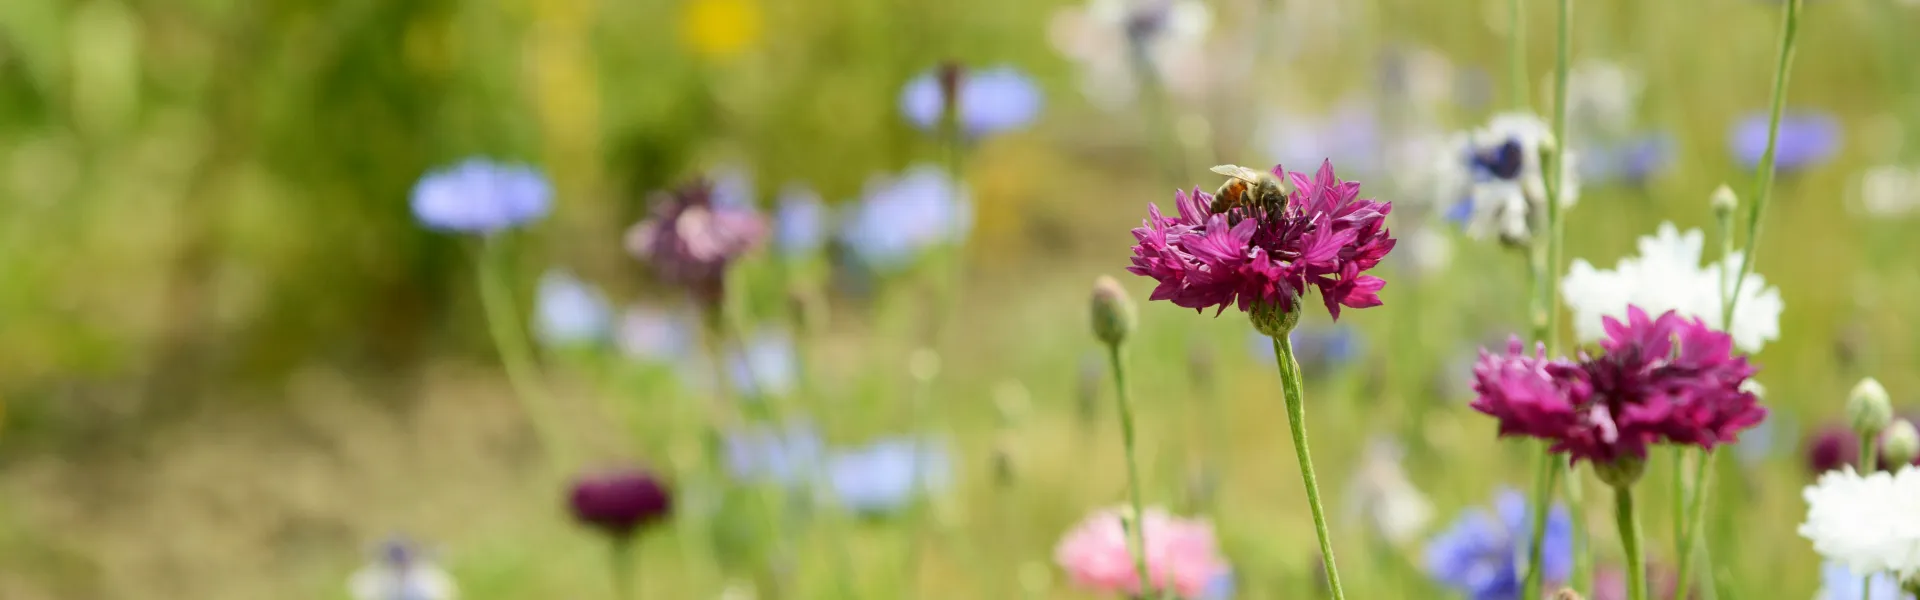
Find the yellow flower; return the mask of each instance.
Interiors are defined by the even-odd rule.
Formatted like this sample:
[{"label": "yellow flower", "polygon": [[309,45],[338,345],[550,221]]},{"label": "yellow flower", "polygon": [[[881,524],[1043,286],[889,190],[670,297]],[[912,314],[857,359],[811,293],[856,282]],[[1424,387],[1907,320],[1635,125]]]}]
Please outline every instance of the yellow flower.
[{"label": "yellow flower", "polygon": [[738,55],[759,40],[762,33],[762,14],[755,0],[689,0],[681,23],[683,39],[696,54],[717,59],[727,59]]}]

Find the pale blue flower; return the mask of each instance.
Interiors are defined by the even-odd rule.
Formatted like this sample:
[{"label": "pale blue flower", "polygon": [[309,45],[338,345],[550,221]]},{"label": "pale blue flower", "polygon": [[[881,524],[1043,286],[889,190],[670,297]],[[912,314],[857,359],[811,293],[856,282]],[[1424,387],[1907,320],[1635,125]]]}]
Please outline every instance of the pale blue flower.
[{"label": "pale blue flower", "polygon": [[[1776,146],[1775,165],[1778,170],[1788,173],[1816,166],[1829,160],[1838,152],[1842,135],[1840,122],[1829,114],[1813,111],[1797,111],[1783,114],[1779,126]],[[1769,137],[1769,115],[1762,113],[1752,113],[1741,119],[1731,133],[1729,143],[1736,159],[1744,168],[1756,169],[1763,158]]]},{"label": "pale blue flower", "polygon": [[736,390],[753,397],[790,394],[798,381],[798,360],[792,336],[784,331],[768,331],[758,333],[747,340],[743,348],[735,348],[728,357],[728,375]]},{"label": "pale blue flower", "polygon": [[541,275],[536,296],[535,334],[542,343],[551,346],[562,346],[593,343],[603,339],[608,335],[612,319],[612,310],[604,294],[599,290],[582,281],[566,270],[552,269]]},{"label": "pale blue flower", "polygon": [[1665,132],[1654,132],[1612,143],[1587,145],[1583,148],[1578,166],[1583,179],[1604,183],[1618,182],[1636,185],[1642,184],[1664,171],[1674,158],[1676,143],[1673,136]]},{"label": "pale blue flower", "polygon": [[710,197],[714,206],[722,208],[743,209],[755,209],[755,188],[750,171],[736,166],[722,166],[712,170],[707,174],[711,183]]},{"label": "pale blue flower", "polygon": [[759,426],[731,432],[724,436],[723,449],[729,474],[737,480],[752,483],[769,482],[788,487],[798,486],[813,478],[826,451],[824,442],[818,430],[810,424],[800,423],[777,429],[767,426]]},{"label": "pale blue flower", "polygon": [[631,306],[623,312],[615,334],[615,343],[623,355],[635,361],[672,365],[685,365],[700,354],[700,329],[695,315],[684,311],[670,311],[644,306]]},{"label": "pale blue flower", "polygon": [[[1524,562],[1531,531],[1530,511],[1525,496],[1517,490],[1504,489],[1497,495],[1494,513],[1478,508],[1466,510],[1453,525],[1430,542],[1425,553],[1427,569],[1437,581],[1464,594],[1470,600],[1522,600],[1521,579],[1525,570]],[[1544,577],[1547,582],[1564,582],[1572,570],[1571,518],[1565,507],[1556,505],[1549,513],[1542,551]]]},{"label": "pale blue flower", "polygon": [[809,188],[797,185],[789,185],[781,194],[777,203],[774,227],[774,244],[781,253],[791,256],[809,255],[818,252],[826,241],[829,212],[819,195]]},{"label": "pale blue flower", "polygon": [[[1913,596],[1902,592],[1898,579],[1890,573],[1879,573],[1867,578],[1855,573],[1843,563],[1829,560],[1823,563],[1821,570],[1822,586],[1813,600],[1913,600]],[[1863,590],[1863,585],[1869,589]]]},{"label": "pale blue flower", "polygon": [[[1025,127],[1036,119],[1042,107],[1042,95],[1038,88],[1029,78],[1013,67],[1004,65],[990,68],[963,72],[959,79],[959,124],[968,137],[976,137]],[[945,104],[937,72],[928,72],[908,82],[900,97],[900,108],[907,118],[923,130],[934,131],[939,127]]]},{"label": "pale blue flower", "polygon": [[470,159],[451,167],[430,172],[421,178],[412,190],[411,205],[416,218],[425,226],[435,230],[468,233],[491,233],[515,227],[544,217],[550,210],[552,190],[544,175],[529,166],[498,163],[482,159]]},{"label": "pale blue flower", "polygon": [[951,464],[947,452],[941,445],[924,439],[909,437],[893,437],[880,440],[863,447],[838,452],[828,460],[827,479],[835,499],[852,512],[874,515],[890,513],[908,506],[923,494],[930,494],[944,489],[951,484]]},{"label": "pale blue flower", "polygon": [[892,271],[907,265],[931,248],[964,240],[972,225],[973,207],[966,187],[951,180],[941,168],[919,164],[897,177],[875,176],[868,181],[862,199],[851,207],[841,224],[839,238],[863,265],[879,271]]},{"label": "pale blue flower", "polygon": [[1374,107],[1366,102],[1350,100],[1341,103],[1327,115],[1310,115],[1279,113],[1269,116],[1261,130],[1269,159],[1282,165],[1316,165],[1327,160],[1354,171],[1341,173],[1351,178],[1356,173],[1377,173],[1382,166],[1383,138]]}]

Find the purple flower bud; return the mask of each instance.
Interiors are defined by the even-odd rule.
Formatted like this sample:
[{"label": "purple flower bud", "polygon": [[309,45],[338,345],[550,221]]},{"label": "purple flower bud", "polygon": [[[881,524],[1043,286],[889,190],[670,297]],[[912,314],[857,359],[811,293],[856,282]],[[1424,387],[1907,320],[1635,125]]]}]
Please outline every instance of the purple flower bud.
[{"label": "purple flower bud", "polygon": [[583,475],[574,482],[570,495],[570,508],[575,518],[582,523],[617,537],[630,537],[643,527],[666,518],[671,512],[673,500],[666,484],[648,470],[634,468],[619,468]]},{"label": "purple flower bud", "polygon": [[1807,458],[1809,469],[1816,475],[1858,463],[1859,439],[1851,429],[1843,425],[1830,425],[1824,427],[1811,438],[1807,445]]}]

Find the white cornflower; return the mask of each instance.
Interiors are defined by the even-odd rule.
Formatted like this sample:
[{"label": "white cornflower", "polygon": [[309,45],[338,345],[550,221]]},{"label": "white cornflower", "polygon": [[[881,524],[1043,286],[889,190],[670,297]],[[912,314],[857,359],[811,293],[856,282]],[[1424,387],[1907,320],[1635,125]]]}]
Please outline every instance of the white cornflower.
[{"label": "white cornflower", "polygon": [[411,543],[404,540],[393,540],[383,544],[373,561],[352,574],[348,582],[349,592],[355,600],[455,600],[458,596],[455,584],[447,573],[418,552]]},{"label": "white cornflower", "polygon": [[[1639,255],[1622,258],[1612,270],[1599,270],[1584,259],[1574,259],[1561,286],[1562,297],[1574,314],[1573,324],[1580,340],[1598,340],[1605,336],[1604,317],[1626,318],[1628,304],[1635,305],[1656,316],[1672,309],[1689,318],[1699,318],[1713,328],[1721,328],[1723,311],[1722,283],[1730,291],[1733,276],[1741,266],[1741,253],[1735,252],[1718,262],[1701,267],[1703,233],[1695,229],[1682,233],[1671,223],[1663,223],[1654,235],[1639,238]],[[1769,341],[1779,338],[1779,317],[1784,307],[1778,289],[1768,287],[1763,277],[1756,273],[1747,276],[1729,333],[1737,347],[1748,352],[1758,352]]]},{"label": "white cornflower", "polygon": [[[1537,116],[1521,113],[1504,113],[1494,117],[1486,127],[1475,131],[1465,138],[1464,158],[1474,176],[1469,195],[1472,209],[1466,227],[1468,233],[1478,239],[1496,233],[1504,243],[1526,244],[1533,236],[1533,227],[1544,222],[1547,199],[1540,151],[1557,147],[1549,126]],[[1575,153],[1563,151],[1560,162],[1561,208],[1570,207],[1577,201],[1579,191]]]},{"label": "white cornflower", "polygon": [[1407,476],[1401,465],[1404,449],[1390,439],[1376,438],[1366,448],[1359,470],[1350,484],[1349,511],[1363,520],[1370,531],[1393,544],[1402,544],[1417,539],[1434,515],[1434,507]]},{"label": "white cornflower", "polygon": [[1855,199],[1856,207],[1869,215],[1887,217],[1908,215],[1920,206],[1920,170],[1893,165],[1886,165],[1868,168],[1853,185],[1851,196]]},{"label": "white cornflower", "polygon": [[1136,97],[1138,85],[1131,52],[1141,51],[1168,93],[1192,94],[1205,92],[1211,73],[1204,45],[1212,23],[1211,9],[1201,0],[1173,0],[1138,2],[1131,0],[1089,0],[1085,6],[1059,9],[1050,26],[1050,38],[1058,51],[1081,66],[1081,88],[1089,100],[1110,111],[1124,107]]},{"label": "white cornflower", "polygon": [[1849,468],[1826,473],[1814,484],[1804,489],[1803,496],[1809,506],[1806,520],[1799,528],[1798,533],[1812,542],[1815,550],[1825,558],[1842,563],[1857,574],[1893,573],[1904,581],[1920,574],[1920,470],[1905,466],[1895,473],[1878,472],[1862,477]]}]

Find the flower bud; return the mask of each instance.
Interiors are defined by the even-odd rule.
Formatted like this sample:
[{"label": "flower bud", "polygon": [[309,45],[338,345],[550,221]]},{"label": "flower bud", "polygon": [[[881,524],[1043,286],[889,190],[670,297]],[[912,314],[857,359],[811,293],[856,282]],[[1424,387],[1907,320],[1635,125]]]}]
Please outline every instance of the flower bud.
[{"label": "flower bud", "polygon": [[1722,184],[1710,194],[1710,205],[1713,212],[1716,216],[1723,217],[1731,216],[1738,207],[1738,198],[1729,186]]},{"label": "flower bud", "polygon": [[1851,391],[1846,406],[1846,411],[1850,424],[1856,432],[1868,437],[1876,436],[1887,427],[1893,418],[1892,409],[1887,391],[1876,379],[1869,377],[1861,380]]},{"label": "flower bud", "polygon": [[1633,485],[1638,481],[1644,472],[1647,459],[1643,457],[1621,456],[1610,462],[1594,462],[1594,468],[1596,476],[1605,483],[1616,489],[1624,489]]},{"label": "flower bud", "polygon": [[1134,328],[1137,317],[1135,306],[1126,292],[1117,281],[1108,276],[1101,276],[1095,281],[1091,302],[1092,327],[1096,337],[1107,345],[1116,346],[1124,342]]},{"label": "flower bud", "polygon": [[1293,310],[1284,310],[1280,303],[1259,301],[1253,302],[1248,314],[1251,321],[1257,331],[1271,338],[1277,338],[1288,335],[1298,324],[1300,317],[1300,298],[1296,297],[1293,302]]},{"label": "flower bud", "polygon": [[623,468],[585,475],[576,480],[570,491],[569,505],[574,516],[577,520],[617,538],[628,538],[643,527],[666,518],[670,514],[673,502],[667,486],[651,472],[641,469]]},{"label": "flower bud", "polygon": [[1920,455],[1920,433],[1911,422],[1904,419],[1895,419],[1882,435],[1882,457],[1889,467],[1896,470],[1901,466],[1912,464],[1915,458]]}]

